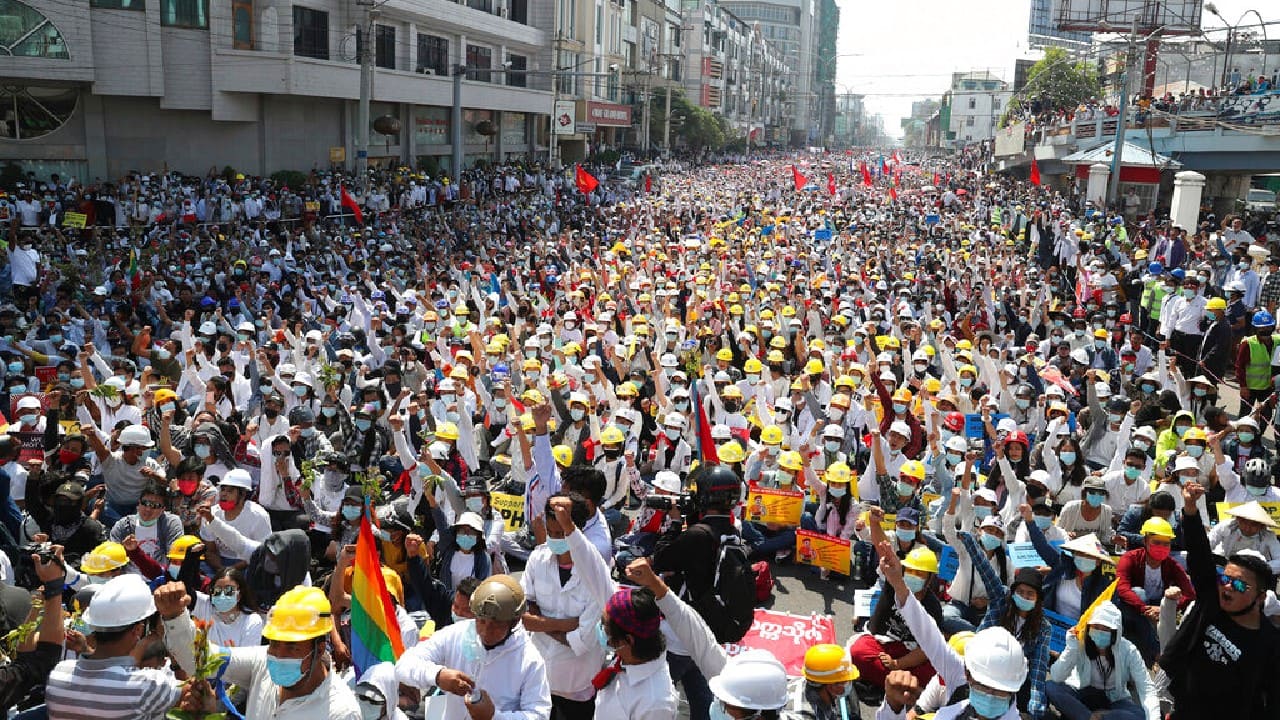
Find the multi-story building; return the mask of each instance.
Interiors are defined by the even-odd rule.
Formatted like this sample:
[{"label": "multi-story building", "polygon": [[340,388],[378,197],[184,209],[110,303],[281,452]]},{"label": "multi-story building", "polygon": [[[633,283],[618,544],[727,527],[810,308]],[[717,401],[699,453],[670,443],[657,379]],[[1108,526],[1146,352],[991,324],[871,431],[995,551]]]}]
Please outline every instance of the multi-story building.
[{"label": "multi-story building", "polygon": [[[722,0],[721,5],[746,22],[759,29],[765,40],[777,47],[783,56],[788,70],[790,87],[789,104],[785,111],[790,121],[790,144],[798,146],[822,142],[823,132],[820,118],[824,94],[819,88],[818,79],[830,77],[833,83],[835,57],[833,45],[825,55],[818,42],[819,0]],[[824,62],[832,64],[831,68],[818,68]],[[832,23],[838,25],[838,13]],[[826,97],[830,102],[829,86]]]},{"label": "multi-story building", "polygon": [[851,93],[843,93],[836,96],[835,105],[835,116],[833,130],[833,144],[837,147],[847,147],[861,145],[865,143],[863,124],[865,119],[864,95]]},{"label": "multi-story building", "polygon": [[1012,95],[1007,83],[988,71],[953,72],[950,88],[944,96],[942,102],[949,110],[949,124],[947,130],[947,140],[952,148],[993,139],[1000,115],[1004,112]]},{"label": "multi-story building", "polygon": [[1030,0],[1031,8],[1028,25],[1028,38],[1030,46],[1039,48],[1052,46],[1065,47],[1074,47],[1087,46],[1091,40],[1091,33],[1078,31],[1065,31],[1058,28],[1054,10],[1054,0]]},{"label": "multi-story building", "polygon": [[[337,0],[94,0],[25,4],[16,0],[0,0],[0,55],[0,85],[6,108],[0,120],[0,160],[15,160],[43,175],[51,171],[87,179],[117,177],[131,169],[169,168],[203,174],[213,162],[256,173],[351,164],[355,158],[357,102],[360,94],[359,54],[365,48],[364,6]],[[552,104],[548,57],[553,0],[391,0],[378,4],[369,34],[375,68],[370,116],[385,133],[371,131],[370,164],[428,164],[451,170],[452,70],[459,65],[470,68],[462,82],[464,165],[481,158],[537,157],[544,151]],[[585,51],[602,50],[605,67],[619,47],[613,34],[604,34]],[[610,87],[598,84],[589,98],[609,98]],[[618,27],[621,21],[592,8]]]}]

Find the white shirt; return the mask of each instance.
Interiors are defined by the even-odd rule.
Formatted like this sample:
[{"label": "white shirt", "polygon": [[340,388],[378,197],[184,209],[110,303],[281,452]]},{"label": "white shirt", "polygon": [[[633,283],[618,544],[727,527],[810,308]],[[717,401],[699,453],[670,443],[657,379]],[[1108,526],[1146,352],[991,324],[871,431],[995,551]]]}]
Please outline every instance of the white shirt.
[{"label": "white shirt", "polygon": [[623,666],[622,671],[604,688],[597,693],[594,718],[598,720],[669,720],[677,716],[678,699],[670,676],[666,653],[660,657],[644,663]]},{"label": "white shirt", "polygon": [[336,676],[331,669],[325,680],[310,694],[280,703],[280,688],[272,682],[267,670],[267,646],[246,647],[228,650],[229,660],[224,677],[225,682],[248,688],[248,697],[245,717],[278,720],[313,720],[318,717],[332,720],[362,720],[360,710],[352,690]]},{"label": "white shirt", "polygon": [[198,591],[193,616],[199,620],[212,622],[208,632],[209,645],[227,648],[240,647],[252,648],[261,645],[261,635],[264,624],[262,616],[256,613],[246,613],[242,609],[235,619],[228,623],[214,610],[209,596]]},{"label": "white shirt", "polygon": [[223,560],[248,560],[253,550],[271,534],[270,516],[262,507],[252,500],[246,500],[240,514],[233,520],[226,520],[223,510],[216,504],[212,509],[214,522],[204,522],[200,529],[200,537],[207,541],[214,541]]},{"label": "white shirt", "polygon": [[[565,634],[568,646],[544,633],[530,633],[532,641],[548,666],[556,669],[547,679],[552,694],[573,700],[586,701],[595,693],[590,681],[604,664],[605,654],[596,637],[595,628],[603,613],[603,604],[586,583],[576,562],[566,583],[561,585],[558,558],[543,543],[532,551],[520,580],[528,601],[537,603],[541,615],[556,619],[577,618],[579,627]],[[575,532],[569,541],[571,557],[596,552],[580,532]]]}]

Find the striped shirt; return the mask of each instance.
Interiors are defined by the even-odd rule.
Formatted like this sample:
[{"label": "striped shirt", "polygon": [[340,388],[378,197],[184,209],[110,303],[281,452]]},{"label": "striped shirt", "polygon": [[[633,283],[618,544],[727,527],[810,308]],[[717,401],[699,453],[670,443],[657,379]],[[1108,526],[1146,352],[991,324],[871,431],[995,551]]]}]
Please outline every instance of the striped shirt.
[{"label": "striped shirt", "polygon": [[131,656],[102,659],[82,658],[60,662],[50,675],[46,689],[46,701],[50,720],[64,720],[161,719],[179,701],[182,685],[169,670],[137,668]]}]

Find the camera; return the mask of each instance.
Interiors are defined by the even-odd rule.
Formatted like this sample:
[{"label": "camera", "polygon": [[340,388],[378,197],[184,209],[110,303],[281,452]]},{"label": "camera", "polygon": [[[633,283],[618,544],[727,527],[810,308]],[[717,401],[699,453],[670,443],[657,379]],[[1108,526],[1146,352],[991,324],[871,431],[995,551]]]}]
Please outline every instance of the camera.
[{"label": "camera", "polygon": [[695,515],[699,509],[695,496],[690,493],[682,493],[678,495],[657,495],[646,497],[643,502],[644,507],[662,511],[670,511],[673,506],[679,509],[681,515]]},{"label": "camera", "polygon": [[38,556],[42,562],[50,562],[55,560],[52,543],[48,542],[37,543],[31,542],[20,547],[16,556],[14,572],[15,585],[29,589],[37,588],[42,584],[36,572],[36,567],[32,555]]}]

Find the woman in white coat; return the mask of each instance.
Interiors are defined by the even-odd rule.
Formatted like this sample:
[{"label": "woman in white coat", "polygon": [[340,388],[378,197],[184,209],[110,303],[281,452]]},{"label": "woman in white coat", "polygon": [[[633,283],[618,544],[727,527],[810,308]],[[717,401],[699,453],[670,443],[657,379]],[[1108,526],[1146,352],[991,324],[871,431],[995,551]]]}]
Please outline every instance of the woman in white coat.
[{"label": "woman in white coat", "polygon": [[[1141,655],[1135,646],[1121,635],[1122,619],[1120,610],[1111,602],[1099,604],[1089,619],[1086,636],[1082,641],[1072,632],[1068,632],[1064,652],[1051,667],[1047,692],[1049,700],[1065,720],[1088,720],[1099,713],[1110,720],[1157,720],[1161,717],[1158,698]],[[1141,702],[1141,706],[1132,699],[1130,684]]]}]

